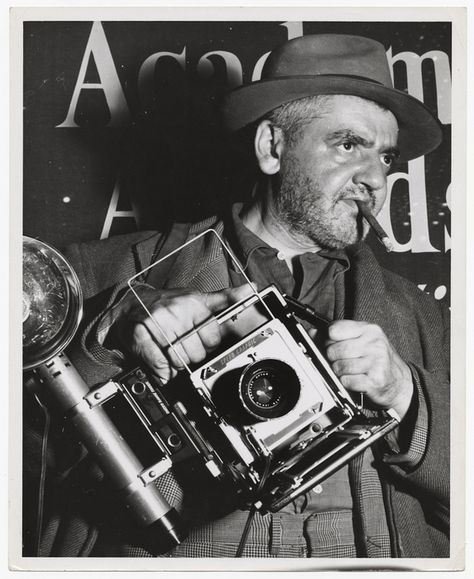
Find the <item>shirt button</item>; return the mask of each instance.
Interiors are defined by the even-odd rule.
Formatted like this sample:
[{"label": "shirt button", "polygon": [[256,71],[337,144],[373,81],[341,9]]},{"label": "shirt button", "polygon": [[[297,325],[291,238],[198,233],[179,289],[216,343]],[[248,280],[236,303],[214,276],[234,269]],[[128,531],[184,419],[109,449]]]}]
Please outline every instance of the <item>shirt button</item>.
[{"label": "shirt button", "polygon": [[318,484],[311,490],[317,494],[321,494],[323,490],[322,485]]},{"label": "shirt button", "polygon": [[280,260],[284,260],[285,258],[285,256],[283,252],[282,251],[278,251],[277,256],[278,259]]}]

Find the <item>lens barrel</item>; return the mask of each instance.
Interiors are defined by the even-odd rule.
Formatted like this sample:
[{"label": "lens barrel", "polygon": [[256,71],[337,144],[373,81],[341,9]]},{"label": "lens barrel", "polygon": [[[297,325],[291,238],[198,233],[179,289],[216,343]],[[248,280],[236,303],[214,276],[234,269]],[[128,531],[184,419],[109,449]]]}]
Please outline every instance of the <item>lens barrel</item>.
[{"label": "lens barrel", "polygon": [[239,385],[239,396],[242,404],[247,412],[259,420],[269,420],[283,416],[293,409],[299,399],[301,388],[300,381],[294,369],[286,363],[276,359],[264,359],[254,362],[246,367],[240,378]]}]

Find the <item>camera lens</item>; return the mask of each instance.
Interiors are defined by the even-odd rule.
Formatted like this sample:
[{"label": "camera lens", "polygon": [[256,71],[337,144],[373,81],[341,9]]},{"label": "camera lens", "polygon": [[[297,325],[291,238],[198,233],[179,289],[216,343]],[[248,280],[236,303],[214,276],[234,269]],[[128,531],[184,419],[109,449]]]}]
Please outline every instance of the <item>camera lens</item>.
[{"label": "camera lens", "polygon": [[239,396],[246,410],[253,416],[261,420],[268,420],[283,416],[294,408],[299,398],[300,392],[300,382],[296,373],[289,365],[281,361],[272,359],[264,359],[250,364],[242,373],[239,384]]}]

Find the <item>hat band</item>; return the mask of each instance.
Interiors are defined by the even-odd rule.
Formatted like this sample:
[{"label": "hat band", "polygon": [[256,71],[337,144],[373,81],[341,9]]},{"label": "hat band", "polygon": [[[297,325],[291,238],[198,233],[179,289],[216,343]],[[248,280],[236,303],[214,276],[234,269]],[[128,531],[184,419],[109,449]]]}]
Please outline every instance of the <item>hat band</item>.
[{"label": "hat band", "polygon": [[381,86],[386,86],[385,84],[377,80],[367,77],[342,73],[339,74],[335,73],[324,73],[322,74],[303,75],[281,76],[277,76],[271,77],[261,78],[261,81],[269,81],[296,78],[342,78],[340,77],[351,79],[367,82]]}]

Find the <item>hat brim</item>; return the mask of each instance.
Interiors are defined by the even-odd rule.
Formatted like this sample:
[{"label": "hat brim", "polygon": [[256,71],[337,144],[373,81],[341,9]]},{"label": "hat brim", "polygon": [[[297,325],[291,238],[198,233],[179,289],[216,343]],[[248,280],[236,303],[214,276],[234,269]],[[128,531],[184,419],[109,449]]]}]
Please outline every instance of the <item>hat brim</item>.
[{"label": "hat brim", "polygon": [[229,132],[234,132],[256,121],[269,112],[282,105],[308,96],[338,94],[358,96],[379,103],[391,111],[397,119],[399,127],[398,145],[401,152],[400,160],[407,161],[428,153],[438,147],[442,140],[442,130],[440,122],[422,102],[406,93],[371,81],[355,77],[336,75],[282,77],[275,79],[258,81],[249,85],[242,86],[227,94],[223,102],[222,111],[224,126]]}]

